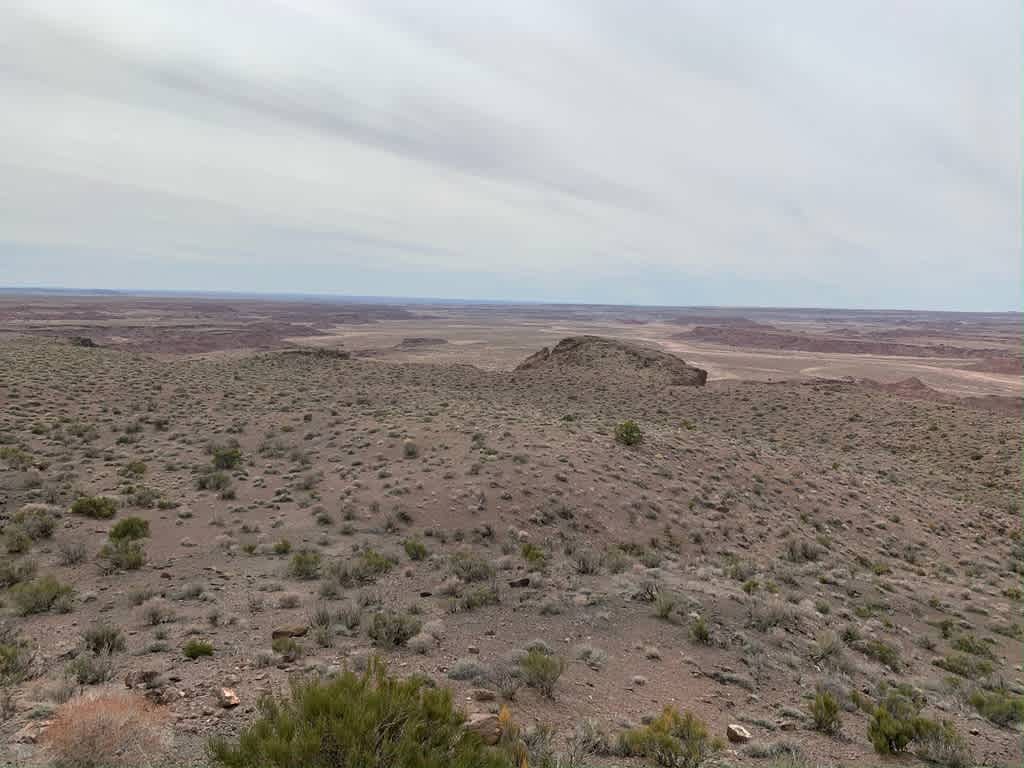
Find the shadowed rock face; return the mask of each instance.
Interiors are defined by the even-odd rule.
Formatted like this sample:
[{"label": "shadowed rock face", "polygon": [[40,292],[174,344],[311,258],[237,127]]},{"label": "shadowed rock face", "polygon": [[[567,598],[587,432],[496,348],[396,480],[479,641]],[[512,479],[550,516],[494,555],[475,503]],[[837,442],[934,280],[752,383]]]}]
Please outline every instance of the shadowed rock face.
[{"label": "shadowed rock face", "polygon": [[581,368],[624,373],[639,372],[666,376],[672,385],[703,386],[706,382],[708,374],[705,370],[688,365],[684,360],[668,353],[627,342],[598,336],[585,335],[564,338],[553,348],[544,347],[529,357],[516,367],[517,372],[548,369]]}]

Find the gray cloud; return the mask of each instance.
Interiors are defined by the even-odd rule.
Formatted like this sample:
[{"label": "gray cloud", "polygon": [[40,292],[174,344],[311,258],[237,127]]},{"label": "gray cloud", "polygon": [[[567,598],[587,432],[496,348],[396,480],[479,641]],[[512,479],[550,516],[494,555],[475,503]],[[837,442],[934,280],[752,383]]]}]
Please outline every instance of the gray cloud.
[{"label": "gray cloud", "polygon": [[232,288],[204,284],[249,264],[248,289],[275,289],[286,273],[290,291],[359,283],[363,292],[392,295],[397,274],[421,275],[400,283],[413,292],[440,288],[480,297],[750,303],[751,285],[765,284],[765,303],[1007,308],[1020,301],[1019,7],[1014,2],[946,0],[822,4],[810,0],[711,2],[462,4],[273,2],[221,3],[75,4],[38,0],[0,8],[0,89],[9,119],[0,122],[0,259],[8,282],[73,284],[101,272],[80,267],[101,258],[113,264],[105,279],[135,281],[118,287]]}]

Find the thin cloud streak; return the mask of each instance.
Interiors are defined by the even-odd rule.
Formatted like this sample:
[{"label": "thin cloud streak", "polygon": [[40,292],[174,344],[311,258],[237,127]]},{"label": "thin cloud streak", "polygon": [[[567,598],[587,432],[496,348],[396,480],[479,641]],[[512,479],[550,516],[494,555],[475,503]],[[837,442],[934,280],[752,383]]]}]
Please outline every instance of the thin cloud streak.
[{"label": "thin cloud streak", "polygon": [[135,7],[97,0],[89,6],[38,0],[0,8],[0,89],[9,117],[0,123],[0,237],[6,282],[27,284],[82,280],[81,264],[105,258],[111,281],[123,273],[144,288],[171,280],[179,287],[229,289],[231,265],[250,265],[247,290],[274,289],[284,273],[297,290],[358,283],[375,295],[437,287],[480,297],[688,303],[750,303],[752,285],[765,284],[765,303],[818,304],[823,296],[846,305],[985,309],[1016,308],[1020,285],[1019,7],[1001,0],[979,6],[951,0],[822,4],[806,0],[621,4],[610,2],[463,4],[276,2],[153,3]]}]

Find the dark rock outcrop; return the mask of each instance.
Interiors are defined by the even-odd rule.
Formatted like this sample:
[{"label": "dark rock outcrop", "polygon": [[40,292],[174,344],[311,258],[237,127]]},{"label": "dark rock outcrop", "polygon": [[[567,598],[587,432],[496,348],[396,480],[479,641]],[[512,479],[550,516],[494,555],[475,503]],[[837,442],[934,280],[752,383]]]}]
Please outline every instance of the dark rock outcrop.
[{"label": "dark rock outcrop", "polygon": [[558,369],[583,368],[598,371],[624,373],[637,372],[656,376],[663,375],[671,385],[702,386],[706,383],[707,374],[705,370],[688,365],[684,360],[665,352],[633,343],[599,336],[585,335],[565,338],[552,348],[545,347],[524,360],[515,370],[519,372]]}]

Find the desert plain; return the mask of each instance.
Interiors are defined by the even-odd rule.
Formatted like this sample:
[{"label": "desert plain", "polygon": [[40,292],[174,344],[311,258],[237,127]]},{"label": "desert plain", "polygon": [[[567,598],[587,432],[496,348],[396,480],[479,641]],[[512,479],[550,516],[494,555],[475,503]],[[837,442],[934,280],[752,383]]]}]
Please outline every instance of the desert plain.
[{"label": "desert plain", "polygon": [[[459,303],[281,297],[0,294],[0,764],[41,767],[59,758],[61,710],[84,693],[127,691],[145,700],[161,730],[140,764],[206,767],[211,736],[234,737],[257,716],[260,697],[285,690],[290,678],[362,669],[378,655],[395,675],[426,675],[480,722],[502,710],[530,734],[531,765],[596,766],[658,764],[615,748],[618,736],[671,706],[698,716],[716,741],[708,766],[1021,765],[1022,657],[1021,316],[1015,314]],[[920,716],[955,729],[955,744],[914,744],[898,755],[880,754],[869,737],[872,716],[894,693],[913,703]],[[559,674],[545,686],[522,665],[530,653],[557,660]],[[833,718],[820,715],[825,695],[838,706]]]}]

